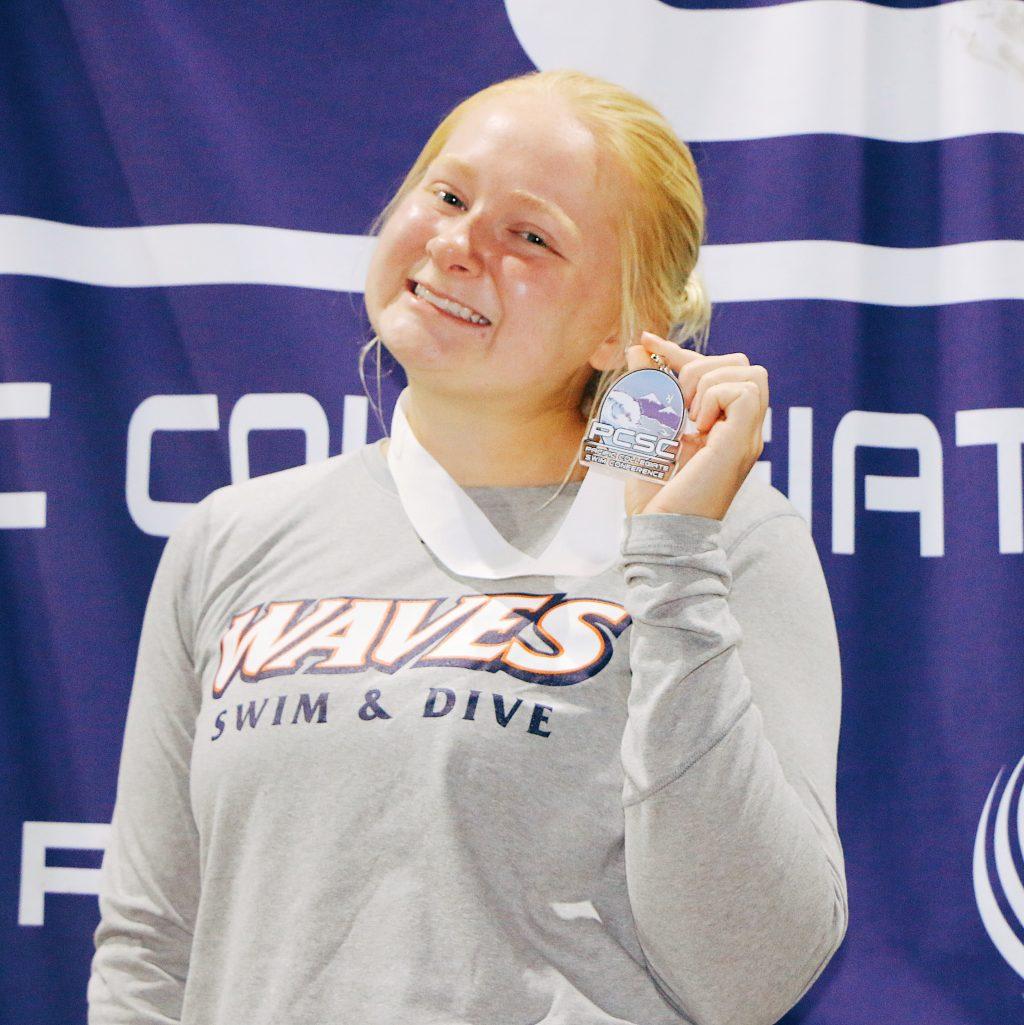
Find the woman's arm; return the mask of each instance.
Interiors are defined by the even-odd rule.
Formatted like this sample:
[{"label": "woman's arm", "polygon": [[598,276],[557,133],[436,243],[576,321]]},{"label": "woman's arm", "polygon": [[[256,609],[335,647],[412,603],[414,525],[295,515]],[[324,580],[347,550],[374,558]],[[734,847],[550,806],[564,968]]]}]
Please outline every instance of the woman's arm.
[{"label": "woman's arm", "polygon": [[848,921],[843,855],[836,827],[835,786],[841,687],[838,645],[829,595],[810,532],[796,510],[769,513],[736,540],[728,557],[718,541],[721,521],[697,515],[650,514],[630,517],[622,547],[631,635],[632,682],[623,745],[626,877],[639,939],[652,976],[667,997],[694,1025],[770,1025],[791,1008],[814,982],[842,941]]},{"label": "woman's arm", "polygon": [[102,917],[94,934],[95,949],[87,991],[89,1025],[161,1025],[179,1021],[199,896],[199,841],[190,803],[189,778],[194,725],[201,698],[193,670],[192,649],[208,498],[188,514],[165,544],[146,607],[126,722],[110,837],[102,863],[99,903]]}]

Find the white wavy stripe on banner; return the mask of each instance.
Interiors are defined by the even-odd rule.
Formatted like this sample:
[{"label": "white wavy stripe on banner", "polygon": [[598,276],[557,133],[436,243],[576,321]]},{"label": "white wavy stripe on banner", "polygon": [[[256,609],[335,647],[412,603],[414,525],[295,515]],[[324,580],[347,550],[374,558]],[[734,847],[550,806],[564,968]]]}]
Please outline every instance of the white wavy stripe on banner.
[{"label": "white wavy stripe on banner", "polygon": [[1008,240],[981,241],[920,248],[883,247],[843,241],[802,240],[703,246],[698,267],[703,276],[713,303],[781,299],[822,299],[894,306],[928,306],[988,300],[1024,298],[1024,241]]},{"label": "white wavy stripe on banner", "polygon": [[[1003,774],[1001,769],[988,794],[976,833],[973,852],[973,885],[976,903],[984,926],[992,942],[1002,957],[1017,974],[1024,978],[1024,946],[1018,938],[999,907],[989,878],[986,860],[986,842],[993,798]],[[1015,779],[1024,761],[1024,757],[1018,762],[1014,775]],[[1012,783],[1007,783],[1006,793],[1012,791]],[[1016,877],[1016,872],[1011,863],[1010,869]]]},{"label": "white wavy stripe on banner", "polygon": [[1005,787],[998,806],[993,837],[995,861],[998,879],[1009,904],[1020,923],[1024,926],[1024,887],[1013,863],[1010,846],[1009,819],[1009,809],[1011,798],[1024,763],[1024,758],[1017,765]]},{"label": "white wavy stripe on banner", "polygon": [[24,274],[105,286],[134,287],[235,283],[266,284],[345,291],[362,291],[372,243],[367,237],[242,224],[194,223],[131,227],[89,227],[15,215],[0,215],[0,274]]},{"label": "white wavy stripe on banner", "polygon": [[907,143],[973,134],[1024,131],[1024,4],[1019,0],[958,0],[929,7],[895,8],[857,0],[805,0],[763,7],[701,10],[674,8],[657,0],[506,0],[508,18],[521,45],[538,69],[573,67],[619,82],[653,101],[669,118],[683,139],[707,141],[738,140],[811,133],[838,133]]},{"label": "white wavy stripe on banner", "polygon": [[[15,215],[0,215],[0,274],[30,275],[110,287],[148,287],[235,283],[290,286],[361,293],[374,241],[372,237],[234,224],[187,224],[114,228],[86,227]],[[1024,241],[1008,240],[981,241],[926,248],[888,248],[848,242],[809,240],[703,246],[699,267],[713,302],[795,299],[820,299],[895,306],[927,306],[1002,299],[1024,299]]]}]

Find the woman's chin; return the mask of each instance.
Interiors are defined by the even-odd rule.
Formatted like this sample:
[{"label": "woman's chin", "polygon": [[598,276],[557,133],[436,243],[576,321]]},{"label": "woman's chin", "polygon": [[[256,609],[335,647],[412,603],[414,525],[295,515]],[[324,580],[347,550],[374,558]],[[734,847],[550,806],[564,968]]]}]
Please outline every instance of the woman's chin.
[{"label": "woman's chin", "polygon": [[393,357],[405,368],[440,368],[451,364],[453,359],[465,360],[466,339],[460,336],[460,325],[454,325],[455,331],[443,324],[431,325],[422,323],[420,316],[404,312],[396,317],[381,316],[377,333]]},{"label": "woman's chin", "polygon": [[402,368],[408,379],[417,376],[426,378],[432,375],[450,377],[454,369],[465,364],[465,360],[456,358],[451,348],[440,344],[429,338],[414,338],[400,332],[383,343],[390,354]]}]

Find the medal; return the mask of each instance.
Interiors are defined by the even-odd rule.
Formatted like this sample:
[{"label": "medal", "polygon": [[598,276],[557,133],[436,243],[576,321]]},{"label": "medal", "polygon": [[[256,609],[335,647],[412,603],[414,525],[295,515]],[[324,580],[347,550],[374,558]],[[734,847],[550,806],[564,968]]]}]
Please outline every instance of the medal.
[{"label": "medal", "polygon": [[620,477],[636,476],[662,485],[674,475],[680,441],[686,421],[684,398],[676,377],[659,354],[651,353],[651,358],[658,366],[628,372],[616,381],[606,395],[597,413],[588,423],[579,462],[599,472]]}]

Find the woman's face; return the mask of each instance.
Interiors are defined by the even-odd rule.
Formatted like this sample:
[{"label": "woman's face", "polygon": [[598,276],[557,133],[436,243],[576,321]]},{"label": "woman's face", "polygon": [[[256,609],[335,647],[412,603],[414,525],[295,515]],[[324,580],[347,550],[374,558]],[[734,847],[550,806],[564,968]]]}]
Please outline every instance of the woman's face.
[{"label": "woman's face", "polygon": [[392,213],[376,243],[366,285],[366,307],[375,332],[406,371],[409,380],[429,381],[433,389],[451,394],[566,399],[567,393],[578,394],[593,370],[617,361],[622,350],[618,338],[620,267],[616,224],[623,204],[621,178],[612,162],[599,152],[593,136],[558,98],[527,93],[493,99],[464,116],[424,175]]}]

